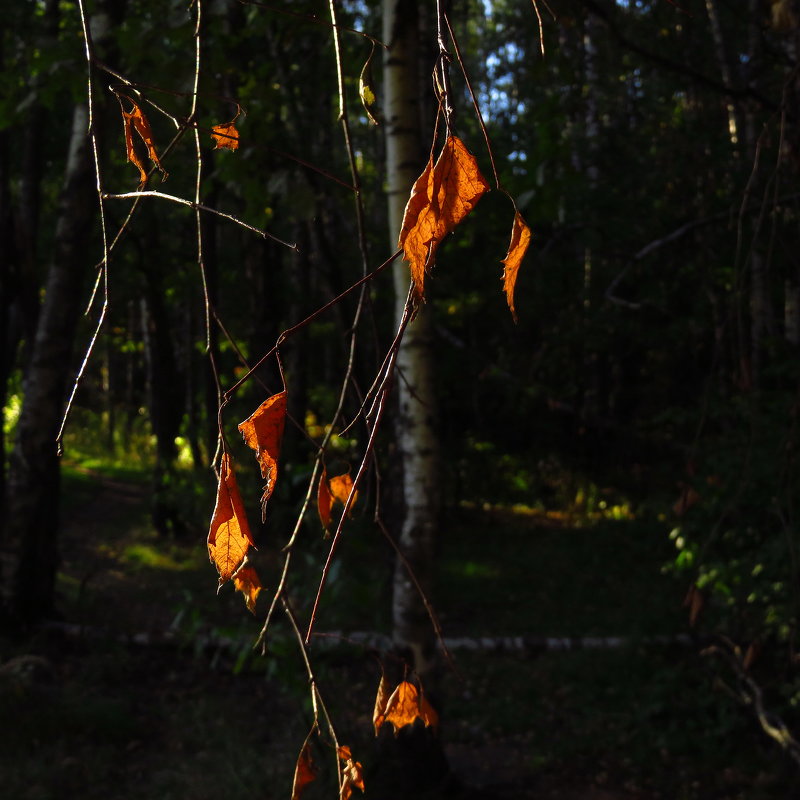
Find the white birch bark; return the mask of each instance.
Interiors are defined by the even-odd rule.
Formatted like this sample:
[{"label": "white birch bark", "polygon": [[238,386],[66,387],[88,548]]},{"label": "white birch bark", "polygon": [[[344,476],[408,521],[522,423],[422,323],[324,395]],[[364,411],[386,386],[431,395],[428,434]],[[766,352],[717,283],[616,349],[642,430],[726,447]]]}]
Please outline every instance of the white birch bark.
[{"label": "white birch bark", "polygon": [[[426,594],[430,593],[434,541],[440,509],[439,442],[436,427],[436,401],[434,391],[430,313],[424,306],[415,320],[408,328],[397,358],[398,417],[396,428],[397,446],[402,468],[404,512],[399,545]],[[384,64],[386,139],[387,193],[391,250],[395,249],[410,188],[422,169],[424,156],[421,144],[418,80],[417,9],[415,0],[384,0],[384,39],[389,45]],[[436,654],[434,634],[422,601],[402,564],[397,561],[393,584],[393,639],[397,647],[413,654],[415,670],[423,676],[432,667]],[[395,315],[398,323],[403,314],[410,283],[408,264],[399,260],[394,267]]]}]

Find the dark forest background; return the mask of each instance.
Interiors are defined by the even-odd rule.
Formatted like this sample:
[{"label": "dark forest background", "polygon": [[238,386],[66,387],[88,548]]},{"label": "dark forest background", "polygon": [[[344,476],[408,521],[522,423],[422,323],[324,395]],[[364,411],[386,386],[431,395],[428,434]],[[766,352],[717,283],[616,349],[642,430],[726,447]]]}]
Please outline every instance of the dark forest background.
[{"label": "dark forest background", "polygon": [[[543,56],[535,8],[527,2],[452,0],[449,15],[490,136],[494,165],[534,233],[516,288],[517,325],[508,313],[500,281],[513,212],[501,192],[491,192],[442,248],[427,287],[442,449],[444,519],[435,597],[452,636],[545,636],[622,636],[635,650],[555,655],[513,669],[508,654],[465,657],[532,707],[530,675],[557,698],[561,681],[579,688],[572,718],[554,755],[548,736],[509,745],[529,767],[520,784],[568,798],[575,774],[594,788],[584,797],[787,797],[796,791],[799,603],[797,446],[800,420],[800,10],[795,0],[654,2],[560,1],[542,12]],[[3,2],[0,47],[0,358],[2,493],[0,578],[7,664],[40,648],[45,671],[58,671],[51,644],[38,641],[43,620],[141,626],[180,623],[214,599],[215,575],[205,560],[204,540],[213,504],[219,397],[207,350],[213,353],[221,386],[230,387],[287,330],[355,282],[362,275],[349,166],[339,126],[335,62],[326,3],[205,2],[198,117],[204,160],[203,203],[298,246],[297,252],[210,214],[202,216],[206,287],[197,268],[195,211],[159,198],[144,198],[108,262],[108,314],[77,393],[59,460],[54,445],[65,404],[104,302],[104,283],[84,316],[103,252],[87,108],[86,66],[79,10],[71,1]],[[152,176],[148,187],[193,200],[196,156],[191,135],[167,147],[188,110],[194,77],[194,19],[183,1],[89,2],[96,48],[94,121],[104,192],[133,192],[139,178],[126,156],[114,71],[135,83],[170,177]],[[280,483],[261,536],[268,579],[304,494],[318,441],[337,406],[355,301],[351,296],[288,340],[280,352],[291,392]],[[361,180],[370,267],[388,258],[384,130],[370,124],[359,100],[358,79],[372,47],[367,38],[340,33],[353,147]],[[201,601],[198,582],[171,572],[169,609],[115,622],[85,603],[96,585],[113,598],[121,585],[94,581],[101,547],[129,530],[131,539],[103,555],[157,569],[159,552],[203,576],[210,599]],[[389,631],[388,596],[363,587],[386,576],[392,553],[368,543],[333,582],[332,628]],[[369,283],[369,311],[355,356],[355,381],[366,391],[395,329],[389,273]],[[456,130],[490,176],[489,154],[461,76],[453,66]],[[273,361],[233,399],[226,411],[231,429],[281,384]],[[488,720],[525,729],[503,704],[485,718],[450,728],[486,748],[503,737]],[[646,752],[607,721],[646,694],[654,717],[623,723],[658,741]],[[381,10],[376,3],[341,2],[340,24],[381,38]],[[396,508],[391,425],[375,449],[389,509]],[[365,433],[354,429],[331,440],[343,470],[363,456]],[[201,613],[179,648],[201,688],[204,652],[185,643],[207,632]],[[237,115],[239,151],[215,150],[209,129]],[[597,682],[613,672],[626,687],[607,708],[595,707]],[[130,199],[105,202],[107,237],[112,241],[131,208]],[[74,717],[63,697],[51,735],[32,728],[35,741],[57,741]],[[420,35],[435,56],[435,3],[420,5]],[[265,671],[257,659],[237,649],[225,677]],[[367,530],[377,485],[370,483],[352,525]],[[425,70],[420,92],[432,137],[435,111]],[[481,603],[468,613],[467,579],[479,580]],[[302,574],[317,575],[320,555],[310,544]],[[204,291],[222,323],[206,332]],[[292,684],[288,669],[270,664],[266,677]],[[597,754],[606,724],[616,759]],[[207,626],[230,634],[216,605]],[[65,768],[81,788],[88,779],[72,762]],[[378,55],[372,65],[380,105],[382,69]],[[149,578],[134,570],[131,586],[147,591]],[[108,502],[88,514],[99,486]],[[358,396],[350,394],[344,418],[358,411]],[[119,518],[126,490],[137,501]]]}]

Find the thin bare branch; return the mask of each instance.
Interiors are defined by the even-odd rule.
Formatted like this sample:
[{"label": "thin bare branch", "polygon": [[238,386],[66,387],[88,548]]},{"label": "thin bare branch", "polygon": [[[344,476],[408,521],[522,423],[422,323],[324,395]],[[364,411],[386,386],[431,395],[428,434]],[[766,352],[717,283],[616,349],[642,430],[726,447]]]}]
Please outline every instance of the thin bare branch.
[{"label": "thin bare branch", "polygon": [[715,655],[723,658],[735,674],[739,689],[728,688],[731,695],[750,710],[764,733],[781,747],[796,763],[800,766],[800,744],[782,719],[767,709],[764,703],[762,689],[748,673],[740,649],[728,640],[721,640],[720,644],[712,646],[703,651],[703,655]]},{"label": "thin bare branch", "polygon": [[190,201],[180,197],[153,190],[135,192],[104,194],[104,199],[128,199],[150,197],[159,198],[180,204],[196,210],[200,210],[226,219],[266,239],[270,239],[292,250],[298,251],[297,243],[289,243],[268,232],[245,223],[236,216],[209,207],[196,201]]},{"label": "thin bare branch", "polygon": [[84,40],[87,75],[88,128],[92,149],[98,201],[103,253],[102,263],[103,267],[95,286],[93,297],[101,283],[103,287],[103,303],[100,314],[80,367],[73,384],[62,418],[56,438],[56,447],[59,455],[63,454],[63,438],[66,425],[80,384],[106,318],[109,304],[108,265],[109,248],[108,243],[104,199],[102,184],[98,141],[95,120],[95,94],[92,65],[93,51],[91,32],[83,0],[79,0],[78,4]]},{"label": "thin bare branch", "polygon": [[[312,634],[318,608],[327,579],[334,554],[337,548],[348,513],[353,503],[354,498],[372,455],[389,391],[389,382],[397,356],[398,348],[394,348],[394,352],[387,367],[385,380],[378,393],[378,407],[375,414],[366,448],[337,526],[322,573],[306,634],[305,641],[309,641]],[[395,341],[400,341],[408,325],[414,317],[414,303],[411,293],[409,295]]]},{"label": "thin bare branch", "polygon": [[397,250],[392,256],[371,272],[364,276],[334,298],[319,308],[303,320],[280,334],[275,345],[260,358],[247,373],[228,389],[224,393],[225,398],[230,398],[243,384],[249,380],[253,372],[259,368],[269,358],[274,354],[282,343],[301,330],[306,327],[318,317],[336,305],[345,297],[375,277],[387,268],[403,251]]}]

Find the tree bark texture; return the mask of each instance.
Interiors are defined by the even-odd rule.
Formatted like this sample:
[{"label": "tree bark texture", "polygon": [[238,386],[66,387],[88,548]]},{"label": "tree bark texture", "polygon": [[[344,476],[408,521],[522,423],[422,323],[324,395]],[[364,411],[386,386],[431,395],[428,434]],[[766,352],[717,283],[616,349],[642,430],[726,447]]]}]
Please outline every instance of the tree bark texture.
[{"label": "tree bark texture", "polygon": [[54,606],[54,586],[58,559],[56,543],[58,524],[59,470],[55,441],[60,422],[71,365],[72,345],[81,308],[83,279],[90,222],[94,214],[94,179],[88,137],[88,107],[81,102],[74,109],[64,185],[60,199],[53,256],[45,284],[45,294],[23,386],[24,397],[8,479],[8,513],[10,536],[20,544],[20,558],[13,588],[12,611],[20,621],[30,622],[52,613]]},{"label": "tree bark texture", "polygon": [[[426,594],[430,595],[434,543],[440,516],[439,444],[436,426],[436,400],[434,390],[432,354],[432,330],[429,309],[424,306],[407,330],[397,357],[398,416],[396,430],[398,452],[401,461],[404,511],[399,546]],[[418,71],[418,8],[413,0],[387,0],[384,4],[384,40],[389,46],[384,65],[385,89],[387,192],[391,249],[395,249],[410,188],[422,169],[425,155],[421,140]],[[436,650],[432,627],[422,601],[403,564],[397,561],[393,584],[393,638],[397,647],[413,655],[414,668],[421,676],[429,672],[435,662]],[[409,268],[404,261],[395,262],[394,275],[397,320],[402,319],[409,290]]]}]

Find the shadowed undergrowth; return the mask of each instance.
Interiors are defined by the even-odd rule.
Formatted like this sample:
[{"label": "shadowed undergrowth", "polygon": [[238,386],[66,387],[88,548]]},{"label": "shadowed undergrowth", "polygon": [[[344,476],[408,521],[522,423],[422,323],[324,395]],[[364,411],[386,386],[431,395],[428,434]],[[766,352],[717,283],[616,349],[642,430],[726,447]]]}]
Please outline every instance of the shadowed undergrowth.
[{"label": "shadowed undergrowth", "polygon": [[[792,777],[788,764],[729,697],[714,688],[713,674],[694,648],[646,644],[644,637],[684,632],[680,586],[660,571],[670,546],[657,520],[603,521],[577,528],[547,524],[541,519],[462,509],[449,512],[442,537],[436,604],[447,636],[625,636],[631,645],[620,649],[533,653],[456,653],[465,682],[449,674],[444,681],[444,734],[451,765],[475,797],[613,798],[784,798]],[[105,798],[215,798],[233,792],[239,797],[289,798],[295,759],[310,724],[305,677],[285,624],[278,618],[265,658],[251,652],[269,599],[261,597],[255,619],[228,585],[216,595],[216,573],[207,558],[202,532],[192,541],[160,540],[149,526],[145,482],[136,476],[69,470],[66,477],[62,568],[58,588],[65,621],[88,626],[91,636],[43,630],[27,643],[1,642],[0,700],[3,719],[16,723],[0,727],[0,768],[9,796],[26,800],[74,796]],[[388,632],[388,579],[392,560],[378,534],[356,520],[344,544],[320,612],[319,630]],[[342,736],[368,766],[372,751],[371,713],[379,672],[372,654],[345,642],[318,655],[318,677]],[[299,613],[306,615],[327,545],[309,525],[298,583],[290,589]],[[277,578],[277,533],[268,528],[258,551],[268,595]],[[131,634],[153,634],[148,646],[127,643]],[[323,780],[314,792],[335,794],[331,784]]]}]

